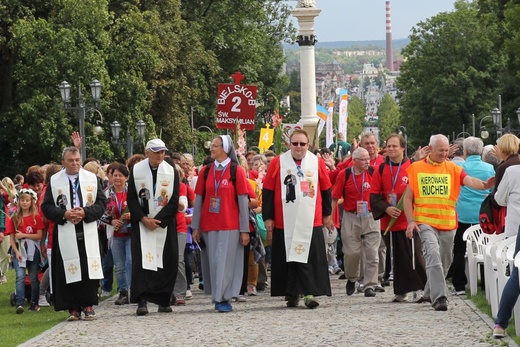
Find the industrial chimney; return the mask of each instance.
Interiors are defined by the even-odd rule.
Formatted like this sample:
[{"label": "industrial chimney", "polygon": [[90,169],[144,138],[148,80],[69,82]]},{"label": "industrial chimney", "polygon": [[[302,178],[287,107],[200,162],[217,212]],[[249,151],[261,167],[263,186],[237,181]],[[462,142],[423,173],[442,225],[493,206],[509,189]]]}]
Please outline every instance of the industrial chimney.
[{"label": "industrial chimney", "polygon": [[390,71],[394,71],[393,58],[392,38],[391,19],[390,5],[390,1],[386,1],[386,66]]}]

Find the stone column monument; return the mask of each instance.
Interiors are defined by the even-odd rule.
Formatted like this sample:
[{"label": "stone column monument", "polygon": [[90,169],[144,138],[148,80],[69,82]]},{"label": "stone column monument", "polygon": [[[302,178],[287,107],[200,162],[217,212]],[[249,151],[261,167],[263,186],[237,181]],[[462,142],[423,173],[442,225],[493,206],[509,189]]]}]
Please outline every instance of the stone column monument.
[{"label": "stone column monument", "polygon": [[[297,41],[300,47],[300,64],[301,86],[301,115],[300,122],[309,135],[311,144],[314,138],[319,118],[316,109],[316,93],[315,70],[315,43],[317,42],[314,27],[314,20],[322,10],[316,8],[316,2],[313,0],[298,0],[297,6],[290,12],[298,19],[299,31]],[[319,146],[318,139],[314,145]]]}]

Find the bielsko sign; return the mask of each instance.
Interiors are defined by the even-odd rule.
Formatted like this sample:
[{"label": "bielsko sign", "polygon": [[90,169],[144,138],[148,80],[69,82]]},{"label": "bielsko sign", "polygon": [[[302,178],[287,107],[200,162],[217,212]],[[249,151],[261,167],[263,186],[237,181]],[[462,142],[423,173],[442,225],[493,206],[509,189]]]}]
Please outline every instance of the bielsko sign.
[{"label": "bielsko sign", "polygon": [[236,129],[238,121],[240,129],[249,130],[254,130],[255,128],[257,87],[250,85],[242,85],[240,81],[246,77],[239,72],[235,72],[232,76],[236,84],[218,84],[218,95],[217,110],[216,127],[221,128]]}]

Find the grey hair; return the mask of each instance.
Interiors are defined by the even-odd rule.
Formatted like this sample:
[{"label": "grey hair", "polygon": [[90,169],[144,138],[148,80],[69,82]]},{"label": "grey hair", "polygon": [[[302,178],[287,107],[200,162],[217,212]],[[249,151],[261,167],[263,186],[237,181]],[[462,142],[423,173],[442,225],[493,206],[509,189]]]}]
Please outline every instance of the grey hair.
[{"label": "grey hair", "polygon": [[368,155],[368,151],[365,148],[359,147],[357,149],[353,151],[352,156],[353,160],[354,159],[360,158],[363,155]]},{"label": "grey hair", "polygon": [[484,148],[483,142],[480,138],[474,137],[471,136],[463,140],[463,148],[467,155],[481,155],[483,151],[483,146]]},{"label": "grey hair", "polygon": [[258,155],[254,155],[252,159],[252,163],[254,163],[256,161],[261,160],[264,165],[267,165],[267,159],[265,155],[261,154],[256,154]]},{"label": "grey hair", "polygon": [[79,153],[79,151],[76,147],[72,146],[71,146],[63,149],[62,156],[62,160],[64,160],[66,154],[69,153],[74,154]]},{"label": "grey hair", "polygon": [[464,153],[464,149],[463,145],[464,141],[464,138],[457,138],[457,139],[453,141],[453,145],[457,146],[456,147],[454,154],[454,156],[462,156]]},{"label": "grey hair", "polygon": [[189,153],[184,153],[181,155],[185,157],[185,159],[187,159],[189,161],[193,162],[194,160],[193,156]]},{"label": "grey hair", "polygon": [[360,136],[360,143],[363,142],[364,139],[371,136],[374,137],[374,138],[376,142],[376,146],[380,147],[379,146],[379,140],[377,136],[372,132],[367,132],[369,131],[362,133]]},{"label": "grey hair", "polygon": [[435,134],[434,136],[433,134],[430,138],[429,146],[431,147],[435,147],[439,142],[444,141],[448,143],[449,143],[449,141],[447,137],[445,135],[441,134]]}]

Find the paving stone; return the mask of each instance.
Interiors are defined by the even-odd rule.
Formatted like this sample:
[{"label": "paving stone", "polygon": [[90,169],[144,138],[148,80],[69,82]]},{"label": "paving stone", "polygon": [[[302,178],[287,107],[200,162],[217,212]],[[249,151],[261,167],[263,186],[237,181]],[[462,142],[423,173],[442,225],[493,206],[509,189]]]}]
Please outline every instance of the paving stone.
[{"label": "paving stone", "polygon": [[411,302],[392,303],[393,291],[389,286],[385,293],[378,293],[374,298],[365,298],[363,294],[345,295],[345,280],[338,280],[336,275],[331,275],[331,282],[334,296],[317,298],[321,306],[312,310],[305,308],[302,299],[300,307],[287,308],[283,298],[270,297],[268,290],[241,303],[233,302],[233,313],[217,313],[209,297],[193,286],[194,297],[184,306],[173,306],[173,313],[157,313],[157,306],[149,304],[149,316],[135,316],[136,305],[115,306],[116,296],[108,299],[95,308],[98,319],[93,321],[63,322],[24,344],[23,346],[47,345],[52,341],[53,346],[185,346],[343,346],[355,347],[386,346],[505,346],[518,346],[508,338],[502,341],[493,339],[491,335],[492,320],[479,312],[471,302],[463,297],[450,296],[448,312],[435,312],[429,303],[419,304]]}]

